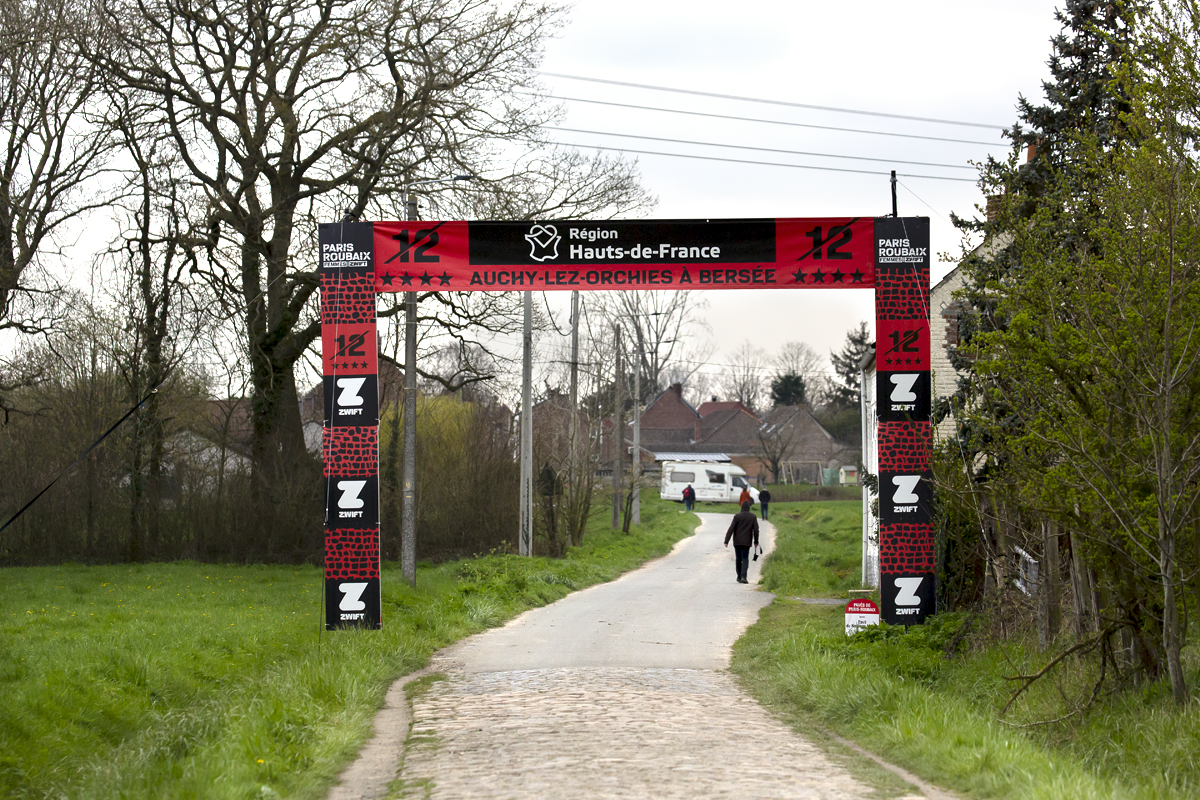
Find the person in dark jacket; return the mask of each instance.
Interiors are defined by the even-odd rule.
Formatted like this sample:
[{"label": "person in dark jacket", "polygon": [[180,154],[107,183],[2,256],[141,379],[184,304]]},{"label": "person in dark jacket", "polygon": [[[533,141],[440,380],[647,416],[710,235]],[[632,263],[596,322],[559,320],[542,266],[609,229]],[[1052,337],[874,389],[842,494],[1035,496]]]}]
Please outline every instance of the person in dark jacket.
[{"label": "person in dark jacket", "polygon": [[685,510],[689,512],[693,510],[695,502],[695,491],[689,483],[682,492],[682,496],[685,506]]},{"label": "person in dark jacket", "polygon": [[762,489],[759,494],[759,501],[762,519],[767,521],[768,515],[768,504],[771,498],[770,492],[766,489]]},{"label": "person in dark jacket", "polygon": [[759,543],[759,528],[757,519],[750,509],[750,502],[742,503],[740,512],[735,515],[726,534],[724,544],[728,548],[731,537],[734,542],[737,583],[748,583],[747,575],[749,560],[749,553],[751,546],[757,547]]}]

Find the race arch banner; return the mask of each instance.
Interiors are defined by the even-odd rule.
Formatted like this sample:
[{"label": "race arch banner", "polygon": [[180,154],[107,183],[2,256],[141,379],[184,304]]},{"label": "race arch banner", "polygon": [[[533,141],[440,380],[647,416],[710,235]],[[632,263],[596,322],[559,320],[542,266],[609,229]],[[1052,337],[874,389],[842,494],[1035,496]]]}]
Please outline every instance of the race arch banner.
[{"label": "race arch banner", "polygon": [[877,383],[882,618],[892,624],[919,624],[935,611],[931,469],[929,293],[929,218],[822,217],[773,219],[486,222],[449,221],[333,223],[319,226],[325,414],[324,445],[326,488],[326,625],[379,627],[378,377],[375,293],[418,291],[575,291],[802,289],[874,289],[876,297]]}]

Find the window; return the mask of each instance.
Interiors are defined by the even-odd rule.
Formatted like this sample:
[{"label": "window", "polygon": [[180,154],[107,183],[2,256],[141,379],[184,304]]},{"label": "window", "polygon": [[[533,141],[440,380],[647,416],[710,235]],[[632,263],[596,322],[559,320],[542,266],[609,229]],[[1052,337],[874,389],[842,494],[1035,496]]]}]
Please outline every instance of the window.
[{"label": "window", "polygon": [[695,482],[695,472],[690,472],[674,471],[671,475],[671,481],[678,483],[690,483]]},{"label": "window", "polygon": [[709,483],[716,483],[725,484],[725,474],[706,469],[706,473]]},{"label": "window", "polygon": [[733,485],[741,488],[745,488],[748,486],[742,478],[738,476],[734,476],[731,481]]}]

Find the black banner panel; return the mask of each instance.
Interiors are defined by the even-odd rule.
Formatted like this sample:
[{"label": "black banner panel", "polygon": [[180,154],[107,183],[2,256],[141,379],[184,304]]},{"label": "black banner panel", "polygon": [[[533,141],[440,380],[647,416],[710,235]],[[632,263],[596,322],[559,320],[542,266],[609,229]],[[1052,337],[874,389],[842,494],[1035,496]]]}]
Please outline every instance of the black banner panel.
[{"label": "black banner panel", "polygon": [[379,417],[378,398],[378,377],[374,374],[367,375],[339,375],[323,377],[324,409],[325,427],[360,426],[377,426]]},{"label": "black banner panel", "polygon": [[376,527],[379,523],[379,488],[377,476],[334,477],[326,476],[327,525],[335,527]]},{"label": "black banner panel", "polygon": [[325,539],[325,622],[327,630],[355,626],[379,629],[381,622],[378,461],[378,346],[376,312],[374,226],[370,223],[341,223],[319,225],[324,420],[322,448],[326,486]]},{"label": "black banner panel", "polygon": [[473,266],[522,265],[536,267],[548,262],[565,265],[594,264],[598,262],[646,262],[663,264],[692,263],[701,259],[711,264],[772,263],[776,262],[776,227],[774,219],[715,220],[701,225],[684,221],[634,221],[535,223],[521,222],[469,222],[469,263]]},{"label": "black banner panel", "polygon": [[880,468],[879,477],[879,516],[881,525],[906,524],[926,524],[931,522],[931,513],[933,489],[932,472],[898,473]]},{"label": "black banner panel", "polygon": [[935,608],[935,594],[936,584],[933,572],[925,573],[890,573],[881,576],[881,618],[888,624],[910,625],[922,624]]},{"label": "black banner panel", "polygon": [[325,603],[327,610],[327,630],[354,627],[368,627],[378,629],[381,625],[372,623],[381,619],[381,595],[380,578],[376,577],[364,579],[359,577],[349,579],[325,578]]}]

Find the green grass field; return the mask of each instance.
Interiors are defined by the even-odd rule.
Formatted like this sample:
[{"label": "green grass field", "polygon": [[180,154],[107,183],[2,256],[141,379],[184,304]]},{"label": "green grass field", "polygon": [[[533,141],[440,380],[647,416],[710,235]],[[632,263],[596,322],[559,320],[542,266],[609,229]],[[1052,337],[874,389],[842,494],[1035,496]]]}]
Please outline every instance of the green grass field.
[{"label": "green grass field", "polygon": [[400,579],[398,565],[385,564],[383,583],[383,631],[321,632],[321,572],[316,567],[218,566],[189,563],[93,567],[75,566],[0,569],[6,590],[0,598],[0,798],[319,798],[364,742],[388,686],[396,678],[423,666],[435,649],[583,587],[611,579],[670,548],[693,530],[697,519],[675,504],[643,497],[642,525],[627,536],[610,532],[599,517],[581,547],[562,560],[495,555],[419,569],[415,590]]},{"label": "green grass field", "polygon": [[[1001,720],[998,715],[1013,687],[1004,677],[1038,670],[1051,658],[1027,638],[972,645],[953,657],[944,652],[964,620],[964,614],[942,614],[927,625],[907,630],[882,626],[848,639],[844,634],[843,607],[813,606],[777,598],[734,648],[733,668],[751,693],[803,732],[831,730],[941,786],[972,798],[1113,798],[1181,800],[1200,796],[1200,710],[1195,703],[1180,713],[1173,709],[1169,689],[1157,683],[1103,698],[1086,713],[1049,726],[1034,724],[1070,713],[1084,699],[1094,677],[1086,664],[1076,664],[1037,685]],[[846,589],[857,585],[861,529],[849,522],[861,513],[859,503],[772,504],[772,520],[780,530],[776,550],[764,566],[764,581],[778,596],[843,597]],[[1190,686],[1200,688],[1195,641],[1187,650]]]},{"label": "green grass field", "polygon": [[777,530],[776,549],[764,566],[762,586],[769,591],[790,596],[819,597],[845,596],[846,590],[859,587],[861,582],[860,542],[862,527],[861,502],[816,501],[778,504],[770,503],[770,520]]}]

